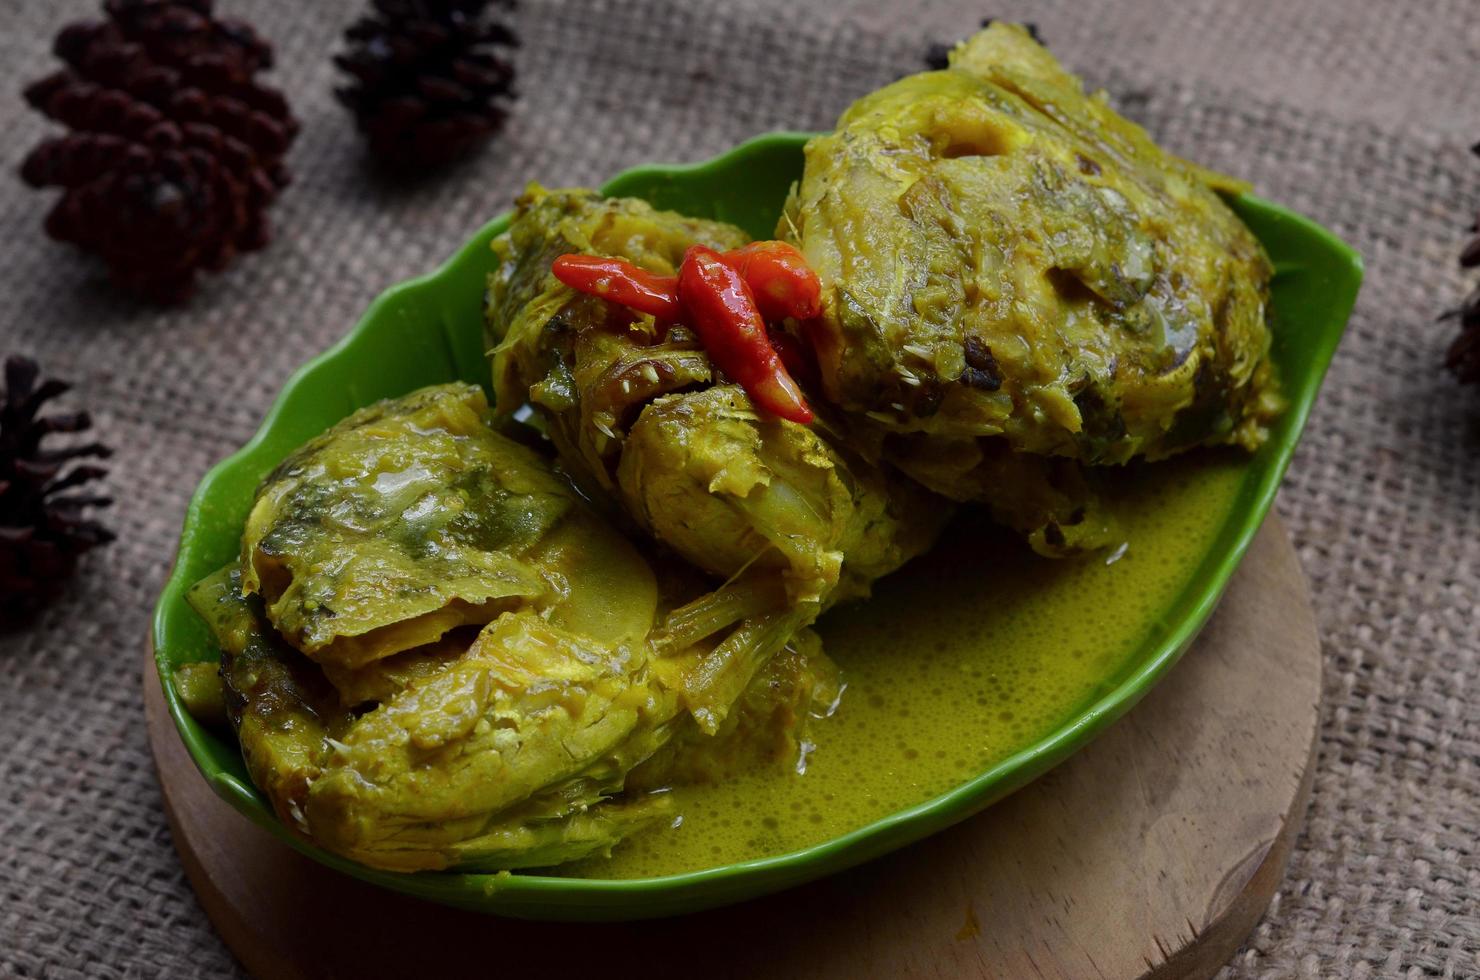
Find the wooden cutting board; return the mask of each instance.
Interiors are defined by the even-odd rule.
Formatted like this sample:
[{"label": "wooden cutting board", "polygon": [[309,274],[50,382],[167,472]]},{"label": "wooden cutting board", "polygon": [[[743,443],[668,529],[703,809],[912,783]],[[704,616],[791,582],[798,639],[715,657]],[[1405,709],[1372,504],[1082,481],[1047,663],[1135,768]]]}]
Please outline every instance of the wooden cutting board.
[{"label": "wooden cutting board", "polygon": [[1321,654],[1304,578],[1281,522],[1272,516],[1254,542],[1216,614],[1182,662],[1130,714],[1070,761],[984,813],[942,834],[839,876],[739,906],[663,921],[597,925],[514,921],[444,908],[373,888],[300,857],[218,799],[193,767],[165,709],[152,656],[145,658],[144,683],[149,732],[171,829],[188,876],[217,930],[249,971],[260,978],[609,976],[800,977],[1182,978],[1212,976],[1246,939],[1278,886],[1309,799],[1321,684]]}]

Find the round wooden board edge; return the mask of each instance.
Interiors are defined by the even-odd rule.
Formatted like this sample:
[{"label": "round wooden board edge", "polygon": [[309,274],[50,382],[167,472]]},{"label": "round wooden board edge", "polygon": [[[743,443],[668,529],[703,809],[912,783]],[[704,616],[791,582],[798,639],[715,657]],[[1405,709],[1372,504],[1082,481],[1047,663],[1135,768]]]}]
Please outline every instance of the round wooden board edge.
[{"label": "round wooden board edge", "polygon": [[[1227,964],[1257,927],[1285,877],[1295,842],[1303,828],[1313,789],[1320,729],[1318,724],[1313,726],[1303,772],[1280,830],[1260,859],[1235,868],[1226,878],[1219,892],[1226,897],[1226,910],[1197,934],[1197,941],[1172,952],[1164,962],[1152,965],[1138,980],[1201,980],[1212,977]],[[1319,701],[1313,706],[1318,720],[1321,707]]]}]

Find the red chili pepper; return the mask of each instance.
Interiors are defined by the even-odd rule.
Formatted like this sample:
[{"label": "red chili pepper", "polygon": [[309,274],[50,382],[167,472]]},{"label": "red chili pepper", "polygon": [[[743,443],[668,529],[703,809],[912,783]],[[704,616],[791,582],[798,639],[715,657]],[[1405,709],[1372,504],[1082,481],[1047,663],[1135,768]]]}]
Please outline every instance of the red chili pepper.
[{"label": "red chili pepper", "polygon": [[800,338],[773,329],[769,334],[770,342],[788,373],[810,387],[817,383],[817,366],[811,352]]},{"label": "red chili pepper", "polygon": [[687,250],[678,277],[678,298],[712,361],[741,386],[759,407],[790,421],[808,425],[814,417],[801,392],[781,362],[767,335],[766,325],[749,286],[738,271],[725,263],[717,251],[697,244]]},{"label": "red chili pepper", "polygon": [[560,282],[578,291],[613,302],[666,321],[677,319],[679,315],[677,277],[658,275],[642,269],[623,259],[579,254],[565,254],[556,258],[552,266],[552,272]]},{"label": "red chili pepper", "polygon": [[821,311],[821,284],[797,248],[780,241],[759,241],[721,254],[721,260],[740,273],[753,293],[762,315],[772,321],[792,317],[803,320],[817,316]]}]

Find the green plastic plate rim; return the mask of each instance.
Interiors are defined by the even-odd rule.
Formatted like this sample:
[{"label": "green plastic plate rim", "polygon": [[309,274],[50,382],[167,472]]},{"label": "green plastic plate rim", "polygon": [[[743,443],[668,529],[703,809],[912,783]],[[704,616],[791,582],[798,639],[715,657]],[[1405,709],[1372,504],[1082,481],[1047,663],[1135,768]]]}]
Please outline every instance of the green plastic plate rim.
[{"label": "green plastic plate rim", "polygon": [[[229,804],[300,852],[343,872],[393,890],[463,908],[518,917],[585,920],[646,918],[699,910],[769,893],[847,868],[926,836],[976,813],[1065,759],[1138,701],[1189,646],[1207,619],[1271,506],[1354,303],[1362,277],[1361,258],[1349,245],[1309,219],[1250,194],[1229,201],[1267,247],[1274,261],[1274,354],[1290,404],[1265,447],[1250,460],[1233,512],[1185,593],[1169,608],[1160,629],[1104,694],[1063,721],[1057,730],[943,794],[822,843],[790,853],[664,877],[614,881],[521,873],[383,873],[330,854],[289,833],[246,777],[234,742],[206,730],[187,713],[170,679],[174,665],[211,656],[209,641],[183,596],[192,582],[219,562],[222,527],[239,526],[257,478],[295,446],[363,403],[459,376],[488,384],[478,316],[484,278],[494,263],[487,243],[507,226],[507,213],[491,220],[436,272],[394,286],[377,298],[350,334],[294,372],[251,441],[207,472],[189,503],[175,565],[156,607],[152,640],[168,709],[192,758],[213,789]],[[601,188],[607,194],[634,194],[659,205],[736,222],[756,237],[769,237],[786,188],[799,174],[807,133],[777,132],[756,137],[711,160],[687,165],[648,164],[620,173]],[[415,348],[395,368],[369,355],[378,338],[421,319],[440,324],[441,331],[418,326],[399,339]]]}]

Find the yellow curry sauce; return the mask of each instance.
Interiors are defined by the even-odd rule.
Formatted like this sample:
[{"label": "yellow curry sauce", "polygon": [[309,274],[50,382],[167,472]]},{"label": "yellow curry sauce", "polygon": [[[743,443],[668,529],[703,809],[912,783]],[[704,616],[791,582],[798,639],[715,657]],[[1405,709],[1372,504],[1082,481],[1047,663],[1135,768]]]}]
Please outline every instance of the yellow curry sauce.
[{"label": "yellow curry sauce", "polygon": [[649,831],[620,844],[609,858],[585,860],[565,872],[586,877],[631,878],[674,874],[789,852],[820,843],[947,791],[1045,736],[1119,680],[1140,649],[1166,635],[1165,612],[1186,588],[1226,520],[1245,472],[1246,458],[1231,452],[1209,452],[1127,469],[1106,494],[1131,543],[1122,557],[1108,565],[1103,555],[1074,560],[1046,560],[972,514],[949,529],[935,549],[876,585],[873,599],[836,608],[817,624],[829,654],[843,667],[847,688],[835,716],[809,728],[811,749],[803,776],[778,768],[756,770],[718,784],[675,788],[679,826]]}]

